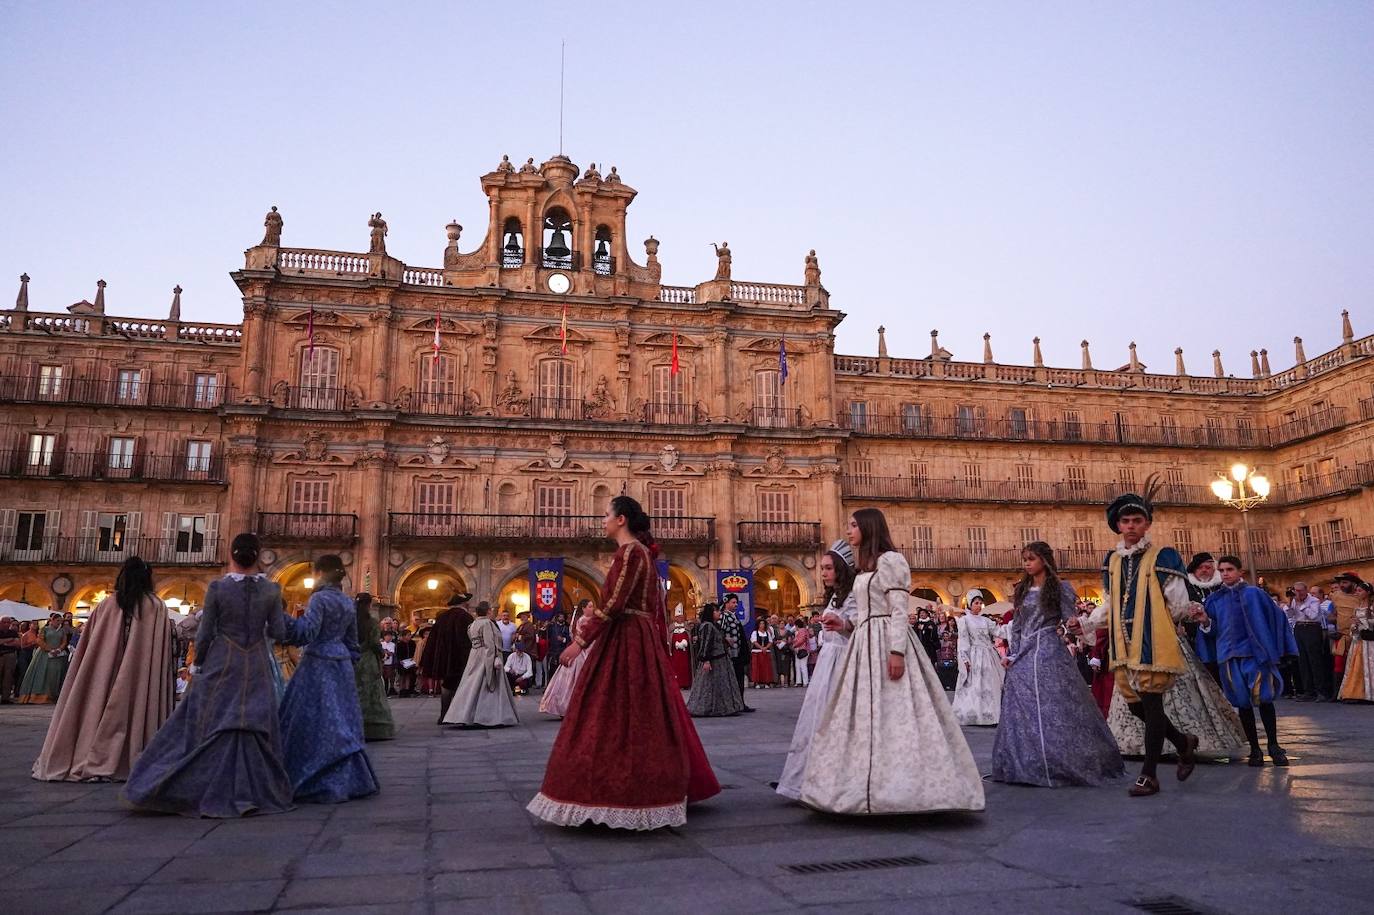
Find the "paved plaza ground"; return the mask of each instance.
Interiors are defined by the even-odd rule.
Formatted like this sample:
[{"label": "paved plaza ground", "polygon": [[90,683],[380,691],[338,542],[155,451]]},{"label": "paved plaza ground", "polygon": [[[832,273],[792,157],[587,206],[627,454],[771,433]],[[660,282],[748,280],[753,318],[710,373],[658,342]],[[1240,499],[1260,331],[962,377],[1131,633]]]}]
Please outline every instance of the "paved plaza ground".
[{"label": "paved plaza ground", "polygon": [[[394,700],[399,739],[369,746],[384,792],[374,799],[328,808],[305,806],[290,814],[229,822],[130,814],[117,801],[117,786],[44,784],[27,777],[49,717],[47,708],[0,707],[0,910],[7,913],[304,911],[418,913],[759,913],[809,908],[838,912],[1140,912],[1131,904],[1174,898],[1175,912],[1349,912],[1374,910],[1369,867],[1374,857],[1374,708],[1281,703],[1280,722],[1294,765],[1287,771],[1236,764],[1204,766],[1182,787],[1167,767],[1161,796],[1128,799],[1126,782],[1104,789],[1034,789],[987,783],[986,813],[870,820],[832,818],[781,800],[767,786],[779,774],[803,690],[750,691],[757,714],[697,723],[725,791],[690,812],[687,827],[648,835],[620,834],[597,828],[565,830],[536,823],[523,809],[537,788],[558,723],[536,712],[537,697],[520,698],[523,726],[498,732],[439,729],[434,699]],[[806,874],[787,867],[910,856],[905,866]],[[988,771],[993,729],[965,729],[981,769]]]}]

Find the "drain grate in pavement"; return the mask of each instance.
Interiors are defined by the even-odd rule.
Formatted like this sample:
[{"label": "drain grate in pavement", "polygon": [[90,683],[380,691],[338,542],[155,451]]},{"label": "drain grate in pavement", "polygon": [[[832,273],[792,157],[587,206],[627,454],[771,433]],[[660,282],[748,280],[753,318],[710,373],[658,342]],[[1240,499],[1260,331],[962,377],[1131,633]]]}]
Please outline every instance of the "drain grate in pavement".
[{"label": "drain grate in pavement", "polygon": [[1187,900],[1177,896],[1165,896],[1134,900],[1125,900],[1124,904],[1141,911],[1155,915],[1209,915],[1208,911],[1199,908]]},{"label": "drain grate in pavement", "polygon": [[876,858],[847,861],[838,861],[791,865],[783,865],[784,869],[794,874],[805,875],[836,873],[919,866],[929,864],[929,860],[916,856],[904,856],[900,857]]}]

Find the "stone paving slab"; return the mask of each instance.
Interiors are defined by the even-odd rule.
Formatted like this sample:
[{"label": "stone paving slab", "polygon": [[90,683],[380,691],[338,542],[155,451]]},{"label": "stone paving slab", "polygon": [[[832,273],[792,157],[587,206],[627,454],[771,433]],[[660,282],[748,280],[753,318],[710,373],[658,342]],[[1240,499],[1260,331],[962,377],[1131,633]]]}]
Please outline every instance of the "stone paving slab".
[{"label": "stone paving slab", "polygon": [[[559,723],[537,713],[537,697],[519,697],[522,726],[497,732],[439,729],[433,699],[392,700],[400,736],[368,747],[384,790],[377,798],[338,806],[303,806],[288,814],[235,822],[131,814],[120,805],[116,785],[49,785],[29,779],[51,709],[0,707],[0,877],[8,888],[47,869],[80,877],[52,890],[7,892],[0,910],[8,913],[201,912],[271,911],[432,915],[451,912],[652,915],[789,911],[943,913],[970,907],[1015,912],[1138,912],[1130,902],[1171,895],[1210,913],[1374,911],[1374,896],[1362,876],[1374,854],[1374,707],[1281,703],[1279,725],[1296,766],[1255,770],[1241,764],[1205,765],[1183,786],[1164,767],[1163,794],[1146,800],[1127,798],[1128,779],[1104,788],[1047,790],[987,783],[987,811],[981,814],[854,819],[818,814],[780,798],[767,785],[778,776],[804,690],[751,691],[755,715],[697,722],[724,789],[719,797],[692,809],[685,828],[627,835],[595,826],[568,831],[537,822],[523,810],[538,785]],[[792,874],[787,866],[916,855],[921,865],[813,875]],[[974,727],[965,731],[980,767],[987,772],[995,731]]]}]

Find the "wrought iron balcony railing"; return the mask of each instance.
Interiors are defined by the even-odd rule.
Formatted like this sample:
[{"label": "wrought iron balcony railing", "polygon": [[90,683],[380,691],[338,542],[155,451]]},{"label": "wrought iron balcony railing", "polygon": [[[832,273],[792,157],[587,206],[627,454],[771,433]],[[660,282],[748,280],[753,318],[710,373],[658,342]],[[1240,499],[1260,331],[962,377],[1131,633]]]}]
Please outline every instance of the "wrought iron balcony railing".
[{"label": "wrought iron balcony railing", "polygon": [[286,405],[293,409],[316,411],[340,411],[349,406],[349,394],[343,386],[293,386],[288,389]]},{"label": "wrought iron balcony railing", "polygon": [[[872,476],[864,474],[848,474],[841,478],[844,497],[899,501],[1102,504],[1133,487],[1116,482],[1105,483],[1082,481],[1040,482],[1009,480],[972,481],[964,479],[940,479]],[[1187,484],[1164,484],[1156,500],[1162,504],[1179,505],[1210,505],[1217,502],[1207,487]]]},{"label": "wrought iron balcony railing", "polygon": [[[437,538],[458,541],[481,542],[559,542],[604,540],[604,518],[600,515],[524,515],[478,513],[389,513],[389,536],[394,539],[420,539]],[[661,517],[653,519],[653,536],[661,542],[707,545],[715,541],[714,517]]]},{"label": "wrought iron balcony railing", "polygon": [[800,425],[800,408],[754,406],[751,411],[752,425],[758,428],[793,428]]},{"label": "wrought iron balcony railing", "polygon": [[226,401],[227,386],[219,383],[176,383],[139,380],[118,380],[83,378],[43,378],[35,376],[0,376],[0,402],[135,407],[162,409],[215,410]]},{"label": "wrought iron balcony railing", "polygon": [[640,418],[642,422],[669,425],[695,425],[706,421],[696,404],[678,403],[648,402],[643,405]]},{"label": "wrought iron balcony railing", "polygon": [[265,539],[288,541],[351,542],[357,538],[357,514],[334,513],[258,512],[257,517],[257,533]]},{"label": "wrought iron balcony railing", "polygon": [[992,419],[974,416],[935,415],[929,412],[881,413],[851,410],[840,413],[841,427],[860,435],[911,438],[1145,445],[1171,447],[1256,449],[1270,447],[1273,437],[1267,428],[1243,425],[1227,426],[1132,425],[1111,421],[1095,422],[1079,420]]},{"label": "wrought iron balcony railing", "polygon": [[54,451],[46,453],[22,449],[0,450],[0,477],[25,479],[84,480],[139,482],[174,482],[223,484],[227,479],[225,462],[221,453],[199,456],[156,454],[112,454],[108,452],[86,452]]},{"label": "wrought iron balcony railing", "polygon": [[616,258],[612,256],[598,256],[594,255],[592,259],[593,269],[597,275],[609,276],[616,274]]},{"label": "wrought iron balcony railing", "polygon": [[531,418],[542,419],[575,420],[581,420],[585,418],[585,406],[582,400],[571,397],[531,397],[529,403],[529,414]]},{"label": "wrought iron balcony railing", "polygon": [[581,251],[570,251],[567,255],[561,256],[551,255],[547,249],[540,247],[537,251],[540,265],[545,268],[554,269],[561,269],[574,271],[581,269]]},{"label": "wrought iron balcony railing", "polygon": [[0,539],[0,562],[19,564],[58,563],[76,563],[96,565],[119,565],[132,556],[138,556],[157,566],[178,566],[217,565],[221,563],[219,538],[197,536],[151,537],[63,537],[46,535],[35,540],[18,542],[10,538]]},{"label": "wrought iron balcony railing", "polygon": [[742,548],[768,548],[817,549],[821,546],[820,522],[782,522],[742,521],[737,523],[737,541]]},{"label": "wrought iron balcony railing", "polygon": [[[931,571],[1002,571],[1013,573],[1021,569],[1021,547],[990,547],[983,549],[964,547],[903,547],[902,551],[914,572]],[[1060,549],[1055,551],[1057,568],[1061,571],[1095,571],[1101,568],[1105,552],[1092,549]]]},{"label": "wrought iron balcony railing", "polygon": [[1317,542],[1307,546],[1255,554],[1255,562],[1263,573],[1273,570],[1289,571],[1337,566],[1346,563],[1374,560],[1374,535],[1328,542]]}]

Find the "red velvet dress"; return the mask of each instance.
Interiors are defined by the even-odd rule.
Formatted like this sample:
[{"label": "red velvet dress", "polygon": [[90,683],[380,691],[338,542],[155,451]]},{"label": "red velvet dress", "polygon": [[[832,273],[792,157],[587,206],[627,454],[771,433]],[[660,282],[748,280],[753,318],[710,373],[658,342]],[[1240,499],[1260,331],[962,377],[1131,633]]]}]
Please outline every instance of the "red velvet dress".
[{"label": "red velvet dress", "polygon": [[580,638],[587,656],[548,762],[541,790],[527,807],[532,813],[551,823],[570,827],[589,821],[617,828],[643,830],[686,824],[686,803],[711,797],[720,790],[671,671],[662,594],[650,549],[637,542],[620,547],[606,579],[600,608],[585,619]]},{"label": "red velvet dress", "polygon": [[1111,642],[1106,629],[1100,629],[1097,634],[1096,642],[1092,648],[1091,657],[1099,660],[1100,665],[1094,673],[1090,688],[1095,702],[1105,718],[1109,715],[1115,684],[1114,674],[1109,668],[1108,647]]},{"label": "red velvet dress", "polygon": [[[681,689],[690,689],[692,684],[692,666],[690,646],[690,634],[684,625],[679,629],[675,627],[671,631],[671,637],[669,647],[671,667],[675,680]],[[677,647],[681,643],[683,647]]]}]

